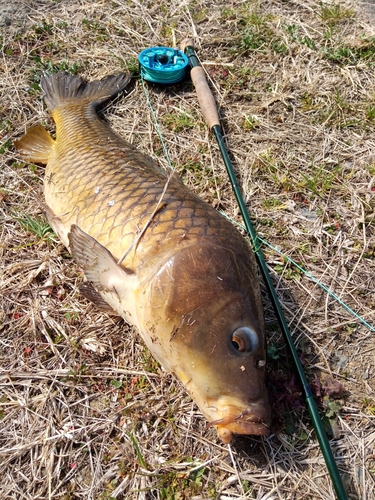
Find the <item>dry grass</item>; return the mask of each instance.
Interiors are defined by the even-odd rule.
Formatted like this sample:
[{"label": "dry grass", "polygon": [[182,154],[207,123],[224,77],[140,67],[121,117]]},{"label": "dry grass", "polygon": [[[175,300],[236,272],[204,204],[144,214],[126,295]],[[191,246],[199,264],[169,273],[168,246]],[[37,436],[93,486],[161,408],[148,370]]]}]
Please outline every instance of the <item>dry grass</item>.
[{"label": "dry grass", "polygon": [[[229,448],[220,444],[180,385],[153,361],[135,333],[117,318],[99,314],[78,292],[79,270],[41,219],[43,167],[21,163],[11,143],[33,124],[43,121],[53,127],[41,99],[38,84],[41,70],[71,69],[91,79],[135,67],[135,58],[142,49],[160,44],[172,46],[192,34],[218,101],[227,143],[259,234],[288,257],[293,258],[371,324],[375,326],[375,240],[374,219],[375,197],[375,34],[367,14],[356,2],[320,3],[316,1],[210,2],[204,0],[171,2],[59,0],[9,1],[2,9],[1,97],[0,122],[1,143],[0,172],[1,264],[0,287],[0,499],[8,499],[246,499],[334,499],[332,485],[302,402],[270,305],[265,297],[270,354],[269,376],[275,414],[274,433],[268,438],[240,437]],[[375,499],[375,334],[322,289],[272,249],[265,248],[266,257],[323,417],[333,433],[332,448],[351,499]],[[171,159],[189,187],[238,222],[240,218],[217,147],[202,120],[192,85],[187,82],[167,88],[147,86]],[[168,168],[140,81],[136,82],[130,94],[109,109],[106,116],[116,130]],[[330,377],[342,384],[336,395]]]}]

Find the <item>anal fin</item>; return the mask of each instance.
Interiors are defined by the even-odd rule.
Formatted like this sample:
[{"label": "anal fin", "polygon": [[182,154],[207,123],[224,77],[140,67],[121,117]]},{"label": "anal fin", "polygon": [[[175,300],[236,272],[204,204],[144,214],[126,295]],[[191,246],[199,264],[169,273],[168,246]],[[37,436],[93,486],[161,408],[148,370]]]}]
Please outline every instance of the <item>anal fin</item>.
[{"label": "anal fin", "polygon": [[45,128],[40,124],[29,129],[25,135],[21,139],[14,141],[14,145],[21,156],[25,159],[33,162],[47,164],[53,146],[55,142]]}]

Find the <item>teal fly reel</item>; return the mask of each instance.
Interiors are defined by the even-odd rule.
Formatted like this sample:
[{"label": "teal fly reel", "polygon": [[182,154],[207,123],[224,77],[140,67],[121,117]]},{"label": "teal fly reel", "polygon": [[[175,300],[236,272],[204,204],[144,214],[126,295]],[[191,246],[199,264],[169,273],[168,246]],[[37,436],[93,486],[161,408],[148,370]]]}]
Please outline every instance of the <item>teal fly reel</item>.
[{"label": "teal fly reel", "polygon": [[141,75],[145,80],[156,83],[167,84],[173,84],[185,78],[185,70],[189,63],[187,57],[184,53],[177,49],[160,46],[143,50],[138,57]]}]

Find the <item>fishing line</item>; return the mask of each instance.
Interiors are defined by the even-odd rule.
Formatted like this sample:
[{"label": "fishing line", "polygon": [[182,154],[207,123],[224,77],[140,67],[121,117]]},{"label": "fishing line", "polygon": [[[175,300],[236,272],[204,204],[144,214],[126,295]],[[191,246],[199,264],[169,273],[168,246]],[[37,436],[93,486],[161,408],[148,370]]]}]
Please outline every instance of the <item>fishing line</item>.
[{"label": "fishing line", "polygon": [[[281,256],[288,261],[305,275],[312,281],[320,287],[349,312],[353,316],[357,319],[371,331],[375,332],[375,327],[370,324],[350,307],[325,285],[297,263],[291,258],[276,248],[258,235],[257,238],[260,242],[279,254]],[[144,82],[144,78],[141,72],[141,80],[144,93],[153,118],[157,133],[159,137],[169,166],[171,170],[174,170],[168,151],[167,147],[163,139],[162,132],[160,127],[148,93]],[[219,211],[219,213],[238,226],[248,234],[248,233],[245,227],[223,212]]]},{"label": "fishing line", "polygon": [[220,120],[215,99],[207,83],[206,75],[195,54],[193,39],[186,39],[182,44],[183,49],[188,58],[191,70],[190,75],[195,88],[201,111],[209,128],[215,136],[224,163],[249,237],[252,243],[259,268],[261,272],[277,317],[296,368],[297,373],[305,395],[305,399],[310,415],[313,427],[337,496],[341,500],[347,500],[346,492],[326,434],[310,387],[303,369],[302,364],[296,349],[270,274],[261,249],[258,243],[258,237],[252,223],[235,174],[224,140],[220,124]]},{"label": "fishing line", "polygon": [[250,218],[248,210],[241,191],[224,141],[216,102],[211,90],[208,85],[205,72],[195,54],[193,39],[186,39],[182,44],[184,51],[188,57],[191,68],[190,75],[196,91],[201,110],[207,124],[214,135],[220,150],[221,155],[229,177],[232,188],[234,194],[250,239],[255,250],[255,256],[281,329],[293,360],[302,387],[314,430],[335,490],[339,500],[347,500],[346,492],[326,434],[300,359],[296,349],[268,268],[261,249],[258,243],[258,237]]},{"label": "fishing line", "polygon": [[144,79],[141,72],[141,80],[143,89],[146,99],[148,105],[151,111],[152,117],[153,117],[157,132],[161,142],[163,149],[165,155],[169,166],[172,171],[174,171],[174,170],[169,154],[168,150],[163,139],[162,133],[159,124],[154,110],[147,91],[144,81]]},{"label": "fishing line", "polygon": [[[291,258],[282,252],[262,238],[258,235],[257,237],[259,241],[277,253],[293,265],[311,280],[318,285],[351,314],[355,317],[361,322],[368,328],[375,333],[375,327],[370,324],[362,317],[352,309],[350,307],[325,285],[306,270]],[[236,221],[224,213],[220,211],[218,212],[238,226],[247,233],[246,227]]]}]

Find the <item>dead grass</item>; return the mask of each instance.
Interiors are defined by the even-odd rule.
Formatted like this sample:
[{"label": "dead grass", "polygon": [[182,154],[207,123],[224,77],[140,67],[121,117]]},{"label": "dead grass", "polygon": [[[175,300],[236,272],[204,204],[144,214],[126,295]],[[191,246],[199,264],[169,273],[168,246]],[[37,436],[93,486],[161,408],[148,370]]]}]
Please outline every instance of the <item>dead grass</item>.
[{"label": "dead grass", "polygon": [[[238,437],[230,449],[220,444],[182,388],[152,360],[134,332],[118,319],[100,314],[78,294],[79,271],[64,248],[48,230],[37,234],[24,221],[30,219],[43,225],[41,204],[43,168],[19,161],[11,142],[38,121],[53,125],[40,98],[39,77],[42,70],[69,69],[91,79],[136,67],[135,58],[142,49],[160,44],[172,46],[188,35],[193,35],[219,105],[227,143],[259,234],[321,281],[370,324],[375,325],[374,209],[375,205],[375,31],[358,2],[279,1],[230,3],[201,0],[181,2],[38,1],[10,1],[11,9],[3,8],[0,127],[1,139],[0,175],[1,261],[0,290],[0,499],[8,499],[231,499],[334,499],[332,486],[302,400],[267,297],[264,304],[268,325],[270,391],[274,398],[275,432],[268,438]],[[371,500],[375,489],[375,335],[317,285],[270,248],[264,248],[285,312],[332,439],[332,448],[351,499]],[[166,88],[147,86],[172,161],[190,188],[236,221],[241,221],[216,144],[205,126],[190,82]],[[117,131],[168,168],[140,82],[136,82],[129,96],[113,105],[105,115]],[[327,377],[340,382],[345,391],[336,396]],[[191,117],[184,127],[181,116]]]}]

